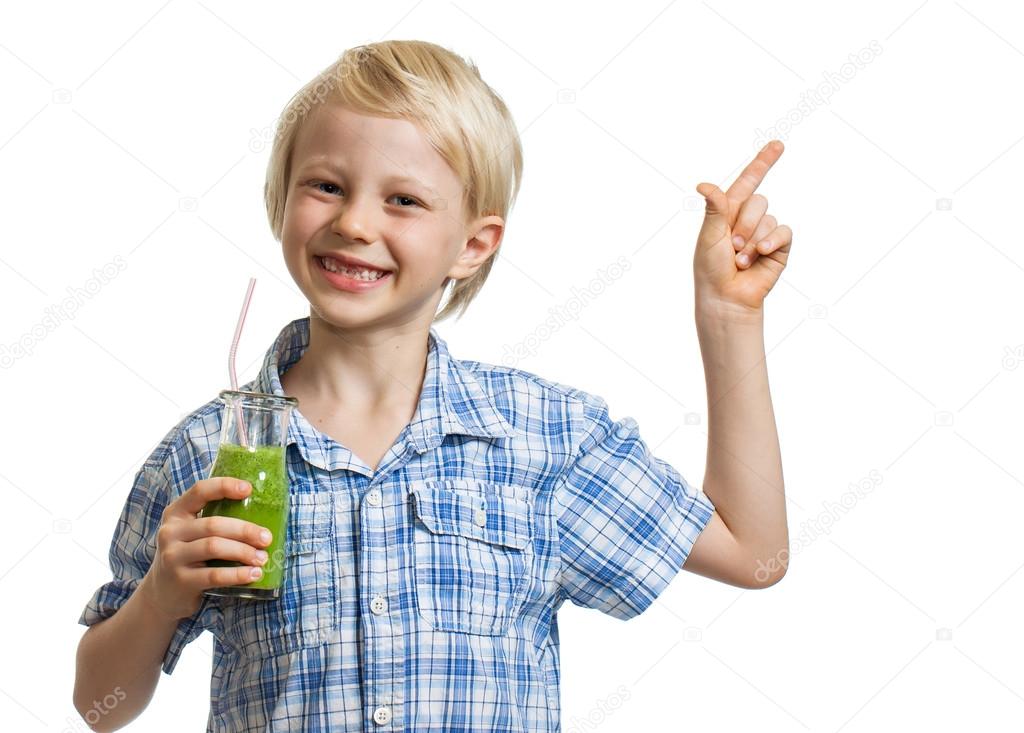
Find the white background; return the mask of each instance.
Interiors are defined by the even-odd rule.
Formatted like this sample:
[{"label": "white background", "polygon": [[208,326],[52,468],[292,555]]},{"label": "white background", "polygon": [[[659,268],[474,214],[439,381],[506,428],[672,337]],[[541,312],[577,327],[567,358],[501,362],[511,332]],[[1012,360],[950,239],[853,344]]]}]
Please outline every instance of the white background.
[{"label": "white background", "polygon": [[[567,604],[561,611],[563,730],[830,731],[1012,729],[1024,714],[1020,603],[1024,595],[1020,426],[1024,351],[1020,209],[1024,26],[1013,5],[990,2],[763,3],[713,2],[545,3],[536,7],[462,2],[250,4],[174,0],[100,5],[63,2],[0,9],[0,194],[5,218],[0,270],[3,490],[5,512],[0,575],[4,662],[0,667],[0,728],[21,731],[84,730],[71,703],[79,613],[108,575],[106,550],[135,472],[170,426],[227,385],[227,350],[249,277],[259,278],[239,354],[240,382],[249,380],[279,329],[308,310],[269,232],[262,197],[269,131],[290,95],[350,46],[385,38],[429,39],[469,57],[512,108],[525,148],[524,186],[491,278],[465,318],[436,326],[456,357],[508,364],[506,349],[530,337],[534,353],[514,365],[606,397],[614,418],[634,416],[651,448],[699,486],[706,452],[704,375],[693,321],[692,252],[704,204],[693,188],[704,179],[725,188],[768,138],[782,138],[787,148],[760,188],[774,215],[795,232],[790,264],[766,303],[766,349],[784,462],[793,557],[787,578],[767,591],[746,591],[682,572],[646,614],[627,623]],[[212,636],[194,641],[130,731],[203,730],[208,710]],[[566,305],[619,256],[630,269],[559,329],[538,332],[552,308]],[[119,256],[127,266],[65,313],[63,304]],[[41,325],[54,312],[62,314],[56,329]]]}]

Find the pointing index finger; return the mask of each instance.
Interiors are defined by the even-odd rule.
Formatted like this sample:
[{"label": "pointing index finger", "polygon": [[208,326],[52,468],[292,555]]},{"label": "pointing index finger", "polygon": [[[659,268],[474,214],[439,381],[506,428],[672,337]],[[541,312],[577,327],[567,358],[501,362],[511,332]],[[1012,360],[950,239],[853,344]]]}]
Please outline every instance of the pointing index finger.
[{"label": "pointing index finger", "polygon": [[740,201],[744,201],[751,196],[763,180],[770,168],[779,158],[784,150],[784,144],[778,140],[771,140],[759,152],[753,161],[748,164],[725,193],[729,198]]}]

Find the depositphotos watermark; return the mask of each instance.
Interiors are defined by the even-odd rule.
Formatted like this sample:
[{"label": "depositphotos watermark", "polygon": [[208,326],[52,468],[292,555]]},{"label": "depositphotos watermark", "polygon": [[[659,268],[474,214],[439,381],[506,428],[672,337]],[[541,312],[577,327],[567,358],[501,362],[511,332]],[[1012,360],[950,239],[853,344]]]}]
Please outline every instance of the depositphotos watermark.
[{"label": "depositphotos watermark", "polygon": [[814,517],[801,523],[799,533],[790,542],[791,548],[782,550],[766,561],[758,560],[758,566],[755,572],[755,580],[762,583],[783,567],[787,566],[790,558],[806,549],[821,536],[830,534],[833,525],[854,509],[865,496],[873,492],[883,481],[883,474],[876,469],[872,469],[867,476],[861,479],[841,495],[838,503],[831,501],[822,501],[823,510]]},{"label": "depositphotos watermark", "polygon": [[9,369],[20,359],[31,355],[37,345],[58,328],[63,322],[73,320],[77,312],[87,299],[94,297],[111,281],[127,268],[127,262],[118,254],[114,260],[93,271],[93,275],[78,287],[68,286],[67,291],[68,295],[57,304],[45,307],[43,317],[16,341],[10,344],[0,343],[0,369]]},{"label": "depositphotos watermark", "polygon": [[[76,720],[65,718],[69,725],[63,729],[61,733],[73,733],[79,731],[90,731],[95,729],[95,725],[100,721],[102,717],[108,714],[127,698],[127,693],[118,685],[113,691],[104,696],[102,700],[94,700],[93,705],[80,719]],[[83,720],[88,724],[89,728],[83,727]]]},{"label": "depositphotos watermark", "polygon": [[620,256],[606,268],[599,268],[596,277],[592,278],[585,288],[581,290],[574,286],[571,288],[572,294],[564,303],[548,308],[549,316],[530,333],[516,344],[505,344],[502,362],[505,366],[513,367],[525,358],[536,355],[539,346],[549,339],[569,321],[577,319],[585,306],[605,292],[607,288],[622,277],[632,267],[629,259],[624,256]]},{"label": "depositphotos watermark", "polygon": [[586,719],[581,719],[575,716],[569,721],[569,727],[564,729],[565,733],[583,733],[587,731],[592,731],[604,723],[609,716],[623,705],[631,696],[629,689],[621,683],[616,690],[597,703],[587,714]]},{"label": "depositphotos watermark", "polygon": [[848,61],[840,66],[837,71],[822,71],[822,81],[812,88],[806,90],[802,93],[799,103],[792,107],[769,128],[763,131],[759,128],[756,132],[754,147],[759,150],[764,144],[773,139],[786,140],[791,130],[824,105],[830,104],[831,97],[841,89],[843,84],[849,83],[857,74],[883,53],[883,46],[876,40],[872,40],[867,46],[854,53],[848,54]]},{"label": "depositphotos watermark", "polygon": [[254,153],[261,152],[293,125],[299,119],[306,116],[314,107],[323,103],[339,83],[368,58],[375,53],[376,49],[370,46],[359,46],[345,62],[340,61],[319,74],[314,83],[310,84],[308,89],[304,88],[288,103],[284,112],[274,125],[266,126],[260,130],[250,128],[249,150]]}]

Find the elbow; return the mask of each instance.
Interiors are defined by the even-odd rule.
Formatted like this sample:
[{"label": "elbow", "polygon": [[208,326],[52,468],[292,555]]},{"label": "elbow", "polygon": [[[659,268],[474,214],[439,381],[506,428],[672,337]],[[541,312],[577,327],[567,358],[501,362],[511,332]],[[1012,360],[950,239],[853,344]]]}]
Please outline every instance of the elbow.
[{"label": "elbow", "polygon": [[79,672],[76,676],[73,694],[73,703],[76,710],[90,730],[99,733],[107,733],[118,730],[128,724],[137,714],[133,715],[126,709],[116,710],[129,696],[120,685],[104,693],[98,694],[93,690],[87,689],[82,680],[82,676]]},{"label": "elbow", "polygon": [[76,674],[72,700],[74,707],[87,726],[89,730],[101,733],[112,729],[104,727],[103,716],[98,711],[100,701],[90,699],[91,696],[88,691],[83,689],[84,686],[80,674]]},{"label": "elbow", "polygon": [[73,706],[80,716],[89,726],[89,730],[98,730],[94,725],[94,721],[90,720],[93,716],[88,715],[91,703],[88,699],[89,695],[85,678],[86,676],[83,664],[89,635],[92,630],[91,626],[80,640],[76,654],[76,668],[72,696]]},{"label": "elbow", "polygon": [[775,585],[784,578],[787,570],[784,569],[771,575],[753,587],[753,589],[766,589]]},{"label": "elbow", "polygon": [[88,700],[85,694],[80,688],[79,680],[76,678],[73,694],[73,704],[80,717],[86,724],[90,730],[100,732],[106,730],[101,727],[102,723],[101,716],[94,710],[92,701]]},{"label": "elbow", "polygon": [[118,685],[112,693],[97,696],[96,691],[90,688],[90,679],[87,662],[91,633],[95,626],[88,629],[80,641],[76,655],[76,668],[72,699],[74,707],[89,729],[98,733],[105,733],[116,730],[125,724],[114,719],[109,713],[127,697],[124,690]]},{"label": "elbow", "polygon": [[73,704],[82,719],[91,731],[99,733],[106,733],[119,729],[124,723],[118,724],[110,718],[108,714],[107,701],[85,698],[76,683],[75,690],[73,696]]},{"label": "elbow", "polygon": [[770,556],[765,560],[758,559],[752,575],[753,581],[747,588],[752,589],[765,589],[773,586],[779,582],[787,573],[789,561],[789,550],[788,546]]}]

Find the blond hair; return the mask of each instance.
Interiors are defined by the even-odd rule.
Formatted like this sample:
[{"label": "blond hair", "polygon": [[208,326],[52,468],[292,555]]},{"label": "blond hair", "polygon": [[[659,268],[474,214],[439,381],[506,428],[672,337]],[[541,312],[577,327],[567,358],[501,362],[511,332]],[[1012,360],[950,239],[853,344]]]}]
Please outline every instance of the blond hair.
[{"label": "blond hair", "polygon": [[[477,65],[434,43],[411,40],[389,40],[350,48],[293,96],[278,121],[268,166],[264,194],[268,217],[274,237],[280,242],[294,146],[304,119],[317,103],[336,102],[362,114],[409,120],[419,126],[435,150],[442,156],[463,184],[462,202],[468,223],[479,216],[496,215],[506,220],[518,194],[522,172],[522,152],[517,129],[505,102],[481,78]],[[436,322],[456,313],[459,319],[485,283],[498,250],[470,276],[456,281],[444,306],[433,318]]]}]

